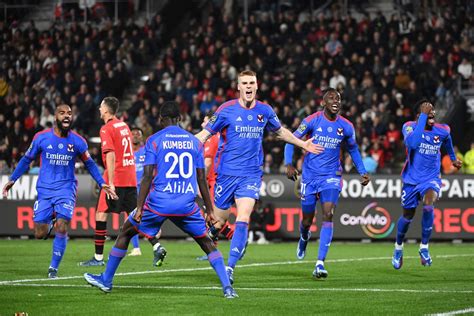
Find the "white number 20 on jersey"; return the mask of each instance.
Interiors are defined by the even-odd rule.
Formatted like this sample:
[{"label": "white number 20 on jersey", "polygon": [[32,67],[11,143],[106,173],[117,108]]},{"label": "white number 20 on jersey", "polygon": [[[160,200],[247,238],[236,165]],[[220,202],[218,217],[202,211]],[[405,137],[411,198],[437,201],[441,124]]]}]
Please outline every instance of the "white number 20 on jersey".
[{"label": "white number 20 on jersey", "polygon": [[[173,152],[169,152],[165,155],[164,159],[166,163],[171,162],[171,166],[166,173],[166,178],[171,179],[183,178],[187,179],[191,177],[193,173],[193,158],[190,152],[184,152],[179,155]],[[187,164],[187,169],[186,167]]]}]

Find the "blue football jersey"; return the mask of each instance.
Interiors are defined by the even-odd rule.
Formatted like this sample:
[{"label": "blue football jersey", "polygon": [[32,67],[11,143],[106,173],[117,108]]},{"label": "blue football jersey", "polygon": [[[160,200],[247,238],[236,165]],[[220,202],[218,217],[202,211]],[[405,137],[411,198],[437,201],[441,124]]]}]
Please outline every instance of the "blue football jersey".
[{"label": "blue football jersey", "polygon": [[145,157],[144,166],[153,164],[156,168],[156,173],[152,183],[152,187],[145,203],[146,208],[161,215],[188,215],[190,211],[195,209],[195,198],[198,192],[196,168],[205,168],[204,161],[204,151],[203,144],[193,135],[177,126],[168,126],[148,138],[145,147]]},{"label": "blue football jersey", "polygon": [[215,171],[219,174],[235,176],[249,175],[254,176],[262,174],[263,156],[263,152],[262,143],[265,129],[274,132],[281,128],[281,124],[276,114],[270,105],[257,101],[255,107],[248,109],[238,103],[238,99],[234,99],[222,104],[211,118],[205,128],[213,135],[220,131],[219,146],[215,160]]},{"label": "blue football jersey", "polygon": [[[411,121],[404,124],[402,131],[404,137],[404,141],[407,149],[407,158],[402,173],[402,178],[404,183],[416,185],[417,184],[431,181],[435,179],[440,179],[441,157],[441,146],[445,146],[453,161],[456,159],[452,148],[452,144],[449,125],[435,123],[432,130],[420,130],[421,135],[415,132],[418,122]],[[425,125],[426,121],[426,114],[422,119],[420,115],[420,124]]]},{"label": "blue football jersey", "polygon": [[309,180],[321,175],[333,176],[342,174],[341,157],[341,143],[344,141],[358,171],[361,175],[366,173],[358,148],[352,123],[338,114],[334,121],[329,120],[325,115],[323,111],[318,111],[304,119],[298,128],[294,133],[295,137],[302,138],[305,136],[314,137],[313,143],[318,144],[324,147],[324,152],[317,154],[307,153],[304,158],[302,175],[304,180]]},{"label": "blue football jersey", "polygon": [[65,138],[56,135],[53,128],[39,132],[35,135],[31,144],[25,155],[29,158],[33,160],[40,154],[41,162],[39,175],[36,187],[38,193],[38,197],[45,198],[56,196],[71,196],[76,197],[77,185],[77,181],[75,175],[75,161],[78,156],[84,161],[91,159],[88,155],[88,148],[87,143],[83,137],[72,131],[71,130]]},{"label": "blue football jersey", "polygon": [[134,151],[135,165],[136,170],[137,186],[137,192],[139,192],[141,179],[142,179],[144,171],[145,153],[145,146],[141,146],[135,153]]}]

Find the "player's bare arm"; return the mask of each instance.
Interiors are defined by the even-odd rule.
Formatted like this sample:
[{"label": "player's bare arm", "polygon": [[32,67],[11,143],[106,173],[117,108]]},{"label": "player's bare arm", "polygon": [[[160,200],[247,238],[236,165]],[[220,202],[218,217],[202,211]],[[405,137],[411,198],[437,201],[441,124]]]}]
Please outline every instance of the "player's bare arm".
[{"label": "player's bare arm", "polygon": [[369,175],[367,174],[363,174],[362,176],[361,174],[361,177],[360,181],[362,185],[362,186],[366,186],[371,180]]},{"label": "player's bare arm", "polygon": [[136,212],[134,216],[134,220],[137,222],[141,222],[143,206],[150,190],[151,184],[153,179],[153,175],[154,165],[145,165],[144,168],[144,172],[143,177],[141,181],[139,194],[138,195],[137,204],[137,208]]},{"label": "player's bare arm", "polygon": [[110,187],[115,190],[114,182],[115,162],[116,158],[115,156],[115,152],[111,151],[106,153],[106,162],[108,177]]},{"label": "player's bare arm", "polygon": [[209,189],[208,184],[206,178],[206,173],[205,169],[201,168],[196,168],[197,180],[199,188],[199,190],[204,201],[206,207],[207,221],[211,223],[212,224],[214,224],[215,220],[213,215],[214,213],[213,204],[210,197]]},{"label": "player's bare arm", "polygon": [[303,141],[292,134],[289,130],[284,127],[281,127],[276,133],[279,139],[280,139],[288,143],[293,144],[311,153],[315,154],[319,154],[324,151],[324,147],[319,144],[314,144],[313,142],[313,138],[311,138],[305,141]]},{"label": "player's bare arm", "polygon": [[286,166],[286,170],[287,178],[293,181],[296,181],[300,172],[292,165],[290,164]]},{"label": "player's bare arm", "polygon": [[5,185],[3,189],[3,197],[6,198],[7,198],[8,194],[8,192],[13,186],[15,182],[11,180],[9,181],[5,184]]},{"label": "player's bare arm", "polygon": [[203,129],[198,133],[194,136],[197,137],[203,144],[212,136],[210,132],[205,129]]}]

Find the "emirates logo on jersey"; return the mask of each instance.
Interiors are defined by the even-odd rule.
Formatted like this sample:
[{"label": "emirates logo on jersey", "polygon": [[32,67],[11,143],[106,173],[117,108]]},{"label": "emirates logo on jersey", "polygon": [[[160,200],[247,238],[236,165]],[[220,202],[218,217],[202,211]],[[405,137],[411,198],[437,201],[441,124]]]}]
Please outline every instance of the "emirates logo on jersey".
[{"label": "emirates logo on jersey", "polygon": [[439,143],[440,141],[440,137],[436,135],[436,136],[433,137],[434,144],[435,143]]},{"label": "emirates logo on jersey", "polygon": [[339,136],[343,136],[343,128],[337,128],[337,135]]},{"label": "emirates logo on jersey", "polygon": [[67,149],[68,152],[74,152],[74,145],[72,144],[68,144]]},{"label": "emirates logo on jersey", "polygon": [[258,114],[257,116],[257,120],[258,122],[263,123],[264,121],[264,116],[262,114]]}]

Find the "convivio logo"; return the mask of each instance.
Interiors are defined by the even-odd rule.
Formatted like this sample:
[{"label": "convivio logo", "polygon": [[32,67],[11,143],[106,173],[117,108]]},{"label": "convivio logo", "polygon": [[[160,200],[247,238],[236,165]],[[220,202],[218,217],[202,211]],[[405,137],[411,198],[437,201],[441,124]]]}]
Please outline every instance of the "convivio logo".
[{"label": "convivio logo", "polygon": [[342,225],[349,226],[353,226],[360,225],[364,233],[369,237],[379,239],[387,237],[393,230],[395,225],[392,221],[389,212],[385,208],[378,206],[376,202],[372,202],[365,207],[362,212],[360,216],[355,216],[348,214],[342,214],[340,220]]}]

